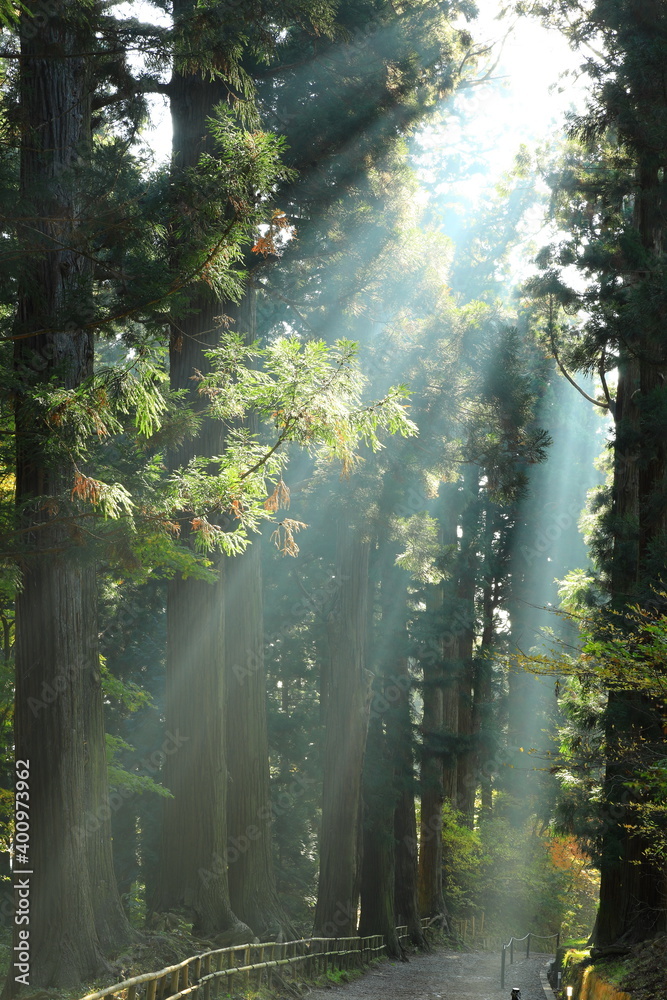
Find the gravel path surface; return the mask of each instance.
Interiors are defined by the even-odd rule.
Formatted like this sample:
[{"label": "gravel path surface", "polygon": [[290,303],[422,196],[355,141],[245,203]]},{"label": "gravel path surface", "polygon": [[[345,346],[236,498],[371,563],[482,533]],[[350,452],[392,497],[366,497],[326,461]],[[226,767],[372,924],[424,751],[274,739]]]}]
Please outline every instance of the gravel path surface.
[{"label": "gravel path surface", "polygon": [[532,955],[529,959],[519,958],[511,965],[507,962],[504,990],[500,991],[500,955],[486,952],[462,953],[438,949],[430,953],[410,955],[409,963],[387,960],[359,979],[347,984],[326,989],[317,989],[308,994],[308,1000],[509,1000],[512,987],[520,987],[522,1000],[553,1000],[553,993],[544,989],[546,967],[553,956],[542,954]]}]

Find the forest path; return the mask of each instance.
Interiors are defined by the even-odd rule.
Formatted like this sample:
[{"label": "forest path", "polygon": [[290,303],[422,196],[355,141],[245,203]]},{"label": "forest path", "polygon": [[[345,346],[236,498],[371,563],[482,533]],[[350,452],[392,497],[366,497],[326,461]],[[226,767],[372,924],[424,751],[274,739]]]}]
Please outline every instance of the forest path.
[{"label": "forest path", "polygon": [[408,963],[394,960],[385,961],[360,978],[348,984],[315,990],[308,994],[308,1000],[509,1000],[512,987],[520,987],[522,1000],[553,1000],[554,995],[549,988],[545,974],[547,965],[554,956],[546,954],[534,954],[529,959],[519,958],[511,965],[507,964],[504,989],[500,990],[500,957],[498,953],[482,952],[462,953],[437,948],[432,953],[411,955]]}]

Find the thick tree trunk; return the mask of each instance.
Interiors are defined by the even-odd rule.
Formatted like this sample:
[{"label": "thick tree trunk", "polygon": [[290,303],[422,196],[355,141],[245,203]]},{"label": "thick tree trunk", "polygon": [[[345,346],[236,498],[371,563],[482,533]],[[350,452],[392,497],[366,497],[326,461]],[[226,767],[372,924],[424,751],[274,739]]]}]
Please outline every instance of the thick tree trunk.
[{"label": "thick tree trunk", "polygon": [[[167,675],[165,716],[169,748],[165,750],[165,783],[175,797],[165,802],[160,867],[159,909],[185,908],[191,913],[197,933],[209,935],[227,931],[250,937],[250,930],[236,919],[230,906],[227,865],[226,806],[227,770],[225,746],[223,604],[223,567],[219,559],[215,584],[179,576],[169,582],[167,598]],[[210,368],[205,352],[218,344],[222,306],[203,284],[193,297],[189,311],[172,330],[170,346],[170,376],[172,388],[185,390],[188,401],[198,408],[198,399],[193,380],[196,371],[205,372]],[[173,128],[173,162],[175,175],[195,165],[208,145],[207,121],[219,96],[219,88],[195,75],[185,77],[175,72],[170,87]],[[221,422],[204,420],[196,439],[189,439],[169,455],[172,469],[187,463],[194,455],[211,456],[221,453],[223,441]],[[186,14],[190,4],[181,1],[173,5],[175,17]],[[188,513],[183,511],[182,539],[188,537]]]},{"label": "thick tree trunk", "polygon": [[84,618],[87,629],[94,629],[94,647],[91,651],[91,661],[97,665],[86,672],[84,682],[84,731],[86,735],[86,841],[95,925],[101,946],[105,953],[111,954],[130,939],[132,932],[118,893],[113,864],[111,816],[124,802],[121,796],[110,795],[108,783],[101,673],[98,666],[96,589],[94,582],[87,591],[88,605]]},{"label": "thick tree trunk", "polygon": [[235,913],[263,940],[282,934],[284,939],[292,938],[294,933],[281,905],[276,888],[272,847],[272,814],[270,792],[262,598],[261,555],[259,542],[254,542],[245,554],[226,560],[225,614],[230,627],[225,630],[226,677],[227,760],[229,778],[227,812],[229,883],[231,904]]},{"label": "thick tree trunk", "polygon": [[[394,914],[395,909],[394,824],[394,778],[392,757],[383,728],[382,710],[371,711],[363,776],[363,852],[361,874],[361,912],[359,930],[360,935],[383,934],[389,956],[403,958],[403,951],[397,935]],[[384,705],[384,685],[380,684],[378,691]]]},{"label": "thick tree trunk", "polygon": [[643,941],[665,930],[667,898],[664,869],[650,854],[651,842],[646,833],[637,828],[633,808],[639,800],[625,785],[643,765],[642,757],[650,746],[654,751],[664,745],[660,716],[653,704],[639,692],[610,692],[607,713],[607,734],[609,759],[606,770],[602,816],[605,827],[600,864],[600,906],[595,929],[595,944],[599,947]]},{"label": "thick tree trunk", "polygon": [[[11,996],[21,982],[39,988],[74,986],[107,970],[94,922],[93,887],[87,859],[86,780],[86,750],[84,698],[85,676],[99,668],[91,659],[91,649],[83,634],[85,613],[89,607],[88,592],[95,582],[89,567],[77,566],[74,556],[49,556],[31,558],[16,604],[16,694],[15,727],[17,773],[21,776],[24,761],[29,765],[30,847],[26,869],[39,875],[21,878],[22,864],[14,865],[14,885],[29,885],[30,959],[27,969],[11,966],[6,988]],[[15,925],[13,946],[18,948],[20,927]],[[15,977],[21,973],[28,976],[18,983]],[[17,907],[21,906],[21,897],[16,894]]]},{"label": "thick tree trunk", "polygon": [[222,626],[222,584],[177,578],[169,584],[167,614],[167,687],[165,713],[168,745],[165,749],[164,781],[174,797],[165,803],[162,847],[160,865],[160,910],[186,907],[192,915],[196,931],[207,936],[234,928],[237,922],[231,910],[228,891],[226,817],[225,807],[227,777],[225,749],[223,681],[221,658]]},{"label": "thick tree trunk", "polygon": [[338,527],[336,578],[340,583],[335,610],[328,624],[329,654],[325,724],[324,764],[320,842],[320,871],[314,930],[316,936],[344,936],[356,933],[360,878],[360,857],[361,783],[370,704],[370,675],[366,668],[369,541],[345,522]]},{"label": "thick tree trunk", "polygon": [[66,507],[74,482],[74,467],[63,458],[48,457],[48,431],[29,401],[32,387],[47,380],[72,389],[92,374],[93,336],[81,326],[89,318],[90,270],[86,257],[78,252],[77,222],[81,214],[75,179],[78,158],[89,147],[91,83],[86,57],[76,53],[90,52],[95,42],[79,4],[65,2],[33,33],[31,17],[24,17],[21,44],[21,196],[29,230],[18,235],[30,246],[31,255],[19,281],[14,367],[25,388],[15,398],[17,455],[16,495],[24,528],[32,526],[33,553],[26,558],[16,609],[16,682],[15,743],[17,771],[29,770],[30,843],[26,860],[16,854],[14,873],[18,916],[29,900],[29,923],[14,923],[14,947],[23,943],[19,935],[29,929],[29,960],[11,965],[4,993],[11,995],[20,987],[71,987],[106,970],[102,949],[122,946],[131,934],[120,907],[112,869],[97,635],[95,566],[82,550],[75,552]]},{"label": "thick tree trunk", "polygon": [[[266,677],[264,659],[264,629],[261,550],[258,538],[245,553],[225,560],[225,617],[230,626],[225,631],[226,708],[228,788],[227,811],[229,886],[231,904],[234,911],[263,940],[280,935],[286,940],[297,936],[284,911],[276,888],[272,844],[272,815],[269,774]],[[233,329],[249,343],[256,339],[257,292],[248,286],[240,303],[226,307],[226,313],[233,322]]]},{"label": "thick tree trunk", "polygon": [[[615,529],[612,575],[612,602],[621,613],[640,601],[665,613],[664,600],[659,594],[664,585],[664,563],[656,563],[655,553],[664,552],[667,535],[667,449],[664,420],[667,370],[667,356],[664,345],[664,306],[659,317],[651,314],[636,331],[631,345],[624,344],[620,363],[615,415],[614,515]],[[636,692],[614,691],[609,694],[606,729],[609,754],[605,780],[603,814],[606,820],[601,859],[600,910],[596,928],[596,944],[601,947],[623,942],[641,941],[667,929],[667,882],[664,867],[651,857],[651,840],[633,821],[633,811],[641,799],[626,784],[660,755],[663,744],[661,710],[646,696]],[[667,150],[648,149],[649,143],[638,153],[633,222],[645,252],[660,260],[664,251],[664,172]],[[661,68],[654,63],[636,84],[637,94],[652,113],[666,113]],[[629,12],[638,28],[645,32],[665,19],[658,6],[630,3]],[[629,285],[652,280],[643,272],[629,277]]]}]

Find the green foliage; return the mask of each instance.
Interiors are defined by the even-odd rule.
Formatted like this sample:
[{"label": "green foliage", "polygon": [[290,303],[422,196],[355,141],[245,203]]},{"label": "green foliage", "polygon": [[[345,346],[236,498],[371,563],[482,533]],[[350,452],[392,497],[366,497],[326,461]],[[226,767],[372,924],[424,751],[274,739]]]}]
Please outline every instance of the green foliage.
[{"label": "green foliage", "polygon": [[[209,400],[210,414],[220,420],[237,420],[251,411],[274,422],[273,440],[240,427],[230,432],[224,454],[213,459],[194,458],[186,468],[172,475],[169,483],[172,510],[191,510],[193,527],[201,552],[218,548],[230,554],[240,551],[248,544],[247,530],[254,530],[290,499],[281,479],[289,455],[285,447],[292,442],[310,451],[322,462],[339,461],[346,476],[361,459],[356,450],[362,444],[373,452],[382,447],[379,433],[413,435],[417,429],[406,414],[402,400],[407,396],[404,387],[391,388],[382,399],[364,404],[361,394],[366,381],[357,363],[355,344],[341,340],[329,348],[321,341],[299,342],[298,338],[279,338],[263,349],[244,346],[242,336],[228,335],[221,347],[210,353],[212,372],[200,378],[200,394]],[[210,512],[229,513],[239,525],[235,530],[225,530],[209,521]],[[262,366],[256,369],[242,363],[261,357]],[[267,499],[266,478],[275,486],[272,494]],[[283,521],[292,532],[296,525]]]},{"label": "green foliage", "polygon": [[521,936],[528,932],[547,935],[558,932],[562,925],[587,932],[592,925],[596,885],[590,879],[581,859],[566,851],[549,831],[537,832],[533,820],[519,827],[503,816],[502,798],[498,798],[494,816],[482,820],[477,830],[467,828],[450,805],[446,805],[443,815],[443,873],[446,901],[454,916],[467,918],[481,910],[485,911],[485,924],[491,931],[508,937],[513,934]]},{"label": "green foliage", "polygon": [[480,830],[472,830],[461,822],[462,817],[454,810],[450,804],[446,803],[443,812],[443,887],[447,903],[453,915],[457,917],[467,917],[484,908],[482,883],[484,856]]},{"label": "green foliage", "polygon": [[[618,783],[618,795],[623,790],[623,829],[643,832],[649,839],[648,854],[662,860],[667,853],[664,825],[667,812],[667,773],[662,736],[667,717],[667,694],[663,668],[667,639],[667,619],[658,609],[635,606],[623,615],[616,613],[577,615],[582,644],[580,655],[532,656],[525,659],[529,669],[558,677],[559,705],[563,714],[559,727],[560,745],[552,764],[561,786],[557,810],[559,828],[575,835],[594,861],[599,862],[603,833],[608,826],[603,797],[604,767],[622,766],[623,776]],[[645,698],[662,726],[639,729],[622,716],[609,728],[609,692],[618,692],[630,698]]]},{"label": "green foliage", "polygon": [[442,577],[441,565],[436,565],[436,560],[442,561],[442,551],[439,541],[439,522],[425,511],[407,518],[394,518],[392,526],[392,539],[398,542],[403,550],[396,557],[396,565],[408,571],[414,578],[426,583],[437,584]]},{"label": "green foliage", "polygon": [[145,898],[145,886],[141,885],[137,880],[132,885],[129,891],[122,896],[122,901],[124,909],[132,926],[141,929],[145,928],[148,913]]},{"label": "green foliage", "polygon": [[134,748],[120,737],[107,734],[105,735],[106,741],[107,761],[109,784],[112,789],[120,789],[128,793],[135,794],[150,792],[165,798],[173,797],[169,791],[149,776],[140,775],[126,769],[118,764],[117,759],[118,755],[125,752],[132,752]]},{"label": "green foliage", "polygon": [[101,664],[101,671],[104,694],[107,699],[112,699],[130,713],[135,712],[141,708],[151,705],[151,698],[148,692],[132,681],[124,681],[112,674],[105,664]]}]

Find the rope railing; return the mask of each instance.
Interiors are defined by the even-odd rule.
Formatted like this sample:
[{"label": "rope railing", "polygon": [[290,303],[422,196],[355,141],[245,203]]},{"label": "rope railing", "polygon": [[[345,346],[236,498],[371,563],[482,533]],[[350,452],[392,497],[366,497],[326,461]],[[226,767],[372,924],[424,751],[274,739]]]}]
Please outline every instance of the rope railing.
[{"label": "rope railing", "polygon": [[514,944],[517,943],[527,942],[526,951],[526,958],[530,958],[531,939],[547,940],[556,939],[556,952],[560,943],[560,933],[548,935],[538,935],[530,932],[522,938],[511,937],[508,943],[502,945],[501,960],[501,981],[500,988],[504,990],[505,980],[506,954],[508,949],[510,953],[510,965],[514,960]]},{"label": "rope railing", "polygon": [[[299,966],[306,977],[312,978],[326,973],[329,968],[345,969],[366,964],[386,951],[384,935],[371,935],[365,937],[311,938],[292,941],[245,944],[207,951],[155,972],[147,973],[128,979],[87,995],[82,1000],[172,1000],[217,1000],[221,985],[229,993],[235,980],[248,986],[253,978],[260,985],[264,977],[270,986],[272,975],[279,975],[281,971],[290,972],[293,979]],[[400,941],[408,937],[408,926],[400,926],[395,929]]]}]

